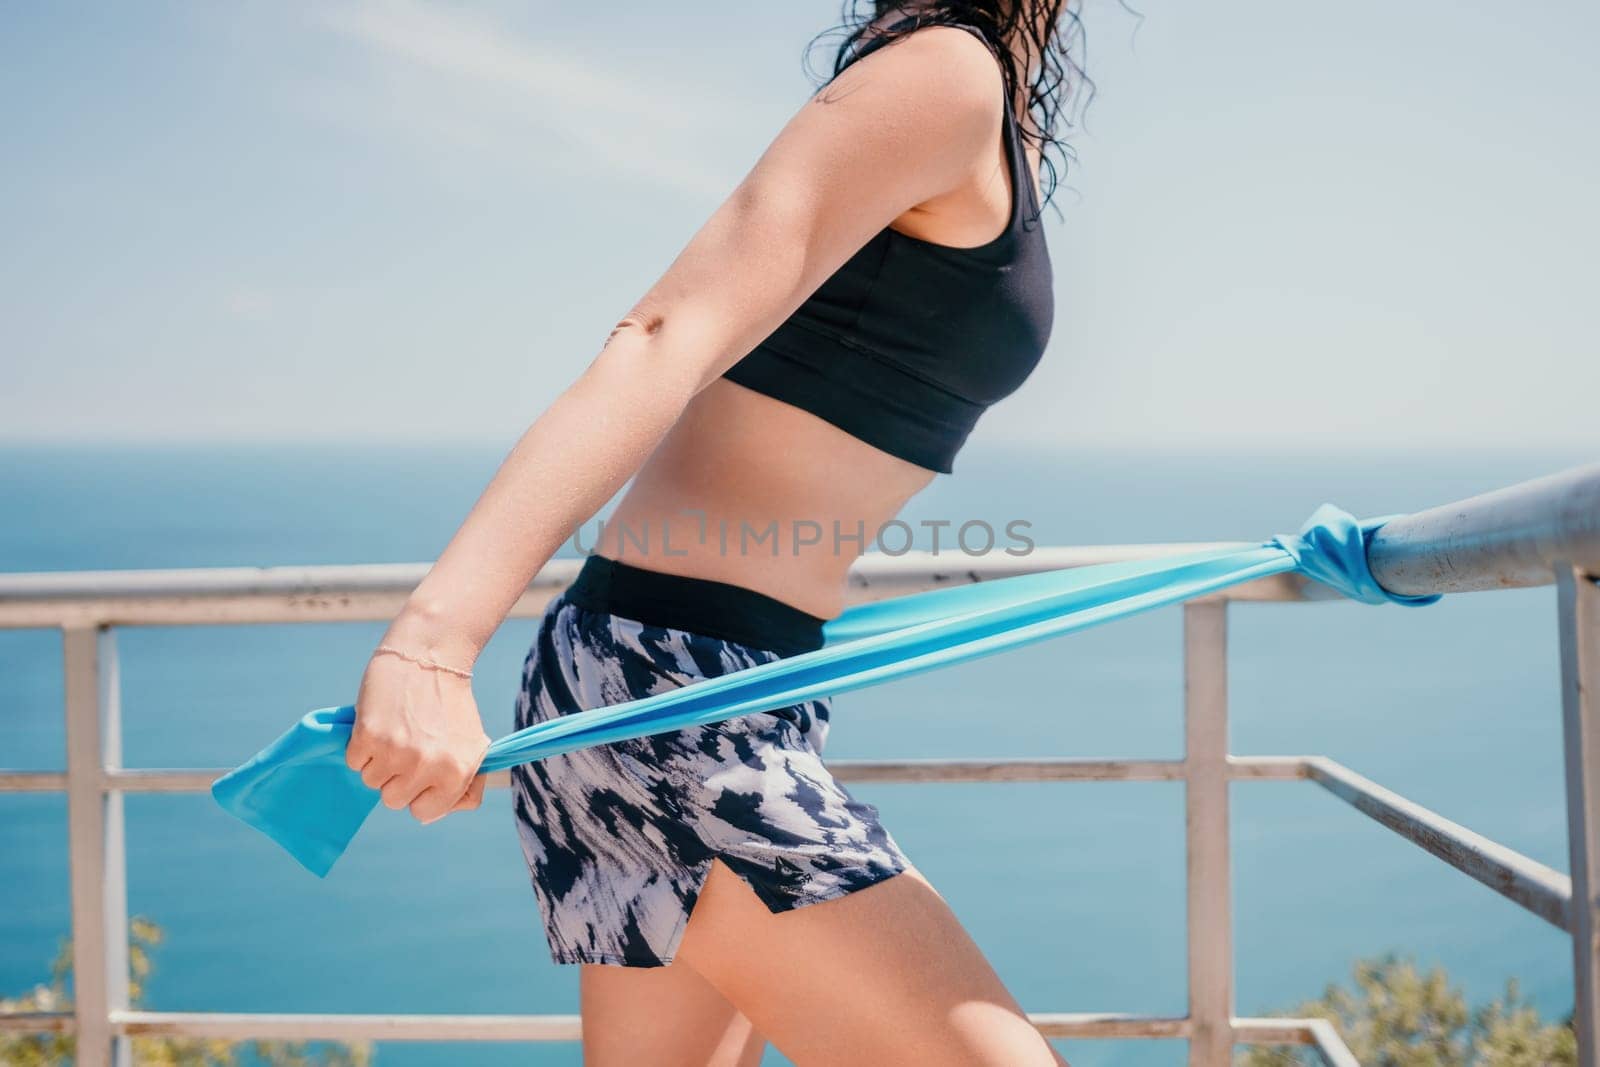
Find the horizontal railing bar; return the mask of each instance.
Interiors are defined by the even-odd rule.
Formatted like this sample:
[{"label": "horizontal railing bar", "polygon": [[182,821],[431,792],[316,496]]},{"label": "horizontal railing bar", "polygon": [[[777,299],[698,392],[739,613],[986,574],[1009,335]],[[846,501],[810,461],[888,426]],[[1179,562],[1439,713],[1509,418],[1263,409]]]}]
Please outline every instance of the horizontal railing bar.
[{"label": "horizontal railing bar", "polygon": [[1089,781],[1178,781],[1184,777],[1184,763],[1174,760],[1131,760],[1060,757],[1027,759],[946,759],[888,760],[844,759],[828,761],[828,765],[838,779],[855,783],[913,783]]},{"label": "horizontal railing bar", "polygon": [[[833,760],[828,764],[838,779],[858,783],[954,783],[1076,781],[1162,781],[1182,779],[1184,767],[1180,761],[1148,760],[1084,759],[1064,757],[1027,759]],[[104,788],[129,793],[205,793],[227,769],[127,769],[108,772],[102,778]],[[0,792],[60,792],[64,787],[65,775],[58,772],[0,772]],[[509,771],[498,771],[488,775],[488,788],[506,788],[509,784]]]},{"label": "horizontal railing bar", "polygon": [[1307,760],[1309,778],[1374,820],[1562,930],[1567,930],[1571,895],[1571,878],[1447,819],[1375,783],[1326,757],[1312,757]]},{"label": "horizontal railing bar", "polygon": [[[409,593],[425,577],[431,563],[337,565],[42,572],[0,574],[0,600],[77,600],[236,596],[320,597],[374,593]],[[1205,549],[1229,547],[1232,543],[1040,547],[1025,555],[1014,556],[999,552],[974,557],[948,551],[938,554],[918,550],[896,556],[874,553],[863,557],[850,569],[850,587],[863,592],[884,586],[960,584],[1050,569],[1155,557]],[[560,558],[549,561],[529,586],[557,589],[570,584],[582,563],[580,559]]]},{"label": "horizontal railing bar", "polygon": [[[494,1016],[490,1015],[387,1015],[199,1013],[129,1011],[111,1014],[114,1031],[131,1036],[180,1036],[230,1040],[417,1041],[459,1041],[570,1042],[582,1039],[580,1017],[567,1015]],[[1180,1039],[1189,1036],[1189,1022],[1183,1018],[1110,1013],[1029,1013],[1029,1020],[1048,1038],[1112,1039],[1127,1038]]]},{"label": "horizontal railing bar", "polygon": [[1315,1043],[1310,1029],[1313,1022],[1320,1021],[1307,1018],[1276,1017],[1235,1018],[1231,1021],[1236,1042],[1251,1045],[1309,1045]]},{"label": "horizontal railing bar", "polygon": [[[1180,760],[1103,759],[1070,757],[1033,758],[872,760],[868,759],[840,759],[829,762],[837,778],[856,783],[949,783],[1083,781],[1172,781],[1184,778],[1184,763]],[[103,788],[129,793],[204,793],[227,769],[179,769],[147,768],[110,771],[103,776]],[[1231,756],[1228,762],[1230,779],[1238,781],[1292,781],[1310,778],[1309,762],[1319,757],[1295,755],[1291,756]],[[59,792],[66,788],[64,771],[0,771],[0,793]],[[488,788],[507,788],[510,772],[499,771],[489,775]]]},{"label": "horizontal railing bar", "polygon": [[1189,1037],[1192,1027],[1186,1017],[1166,1017],[1116,1013],[1028,1013],[1029,1020],[1046,1038],[1115,1039],[1137,1038],[1178,1039]]},{"label": "horizontal railing bar", "polygon": [[0,1012],[0,1033],[26,1033],[39,1034],[48,1033],[71,1034],[75,1028],[75,1021],[71,1012],[38,1012],[16,1013]]},{"label": "horizontal railing bar", "polygon": [[[424,578],[431,564],[411,563],[327,565],[22,572],[0,574],[0,599],[7,601],[73,601],[201,598],[224,596],[251,597],[329,597],[377,593],[409,592]],[[572,581],[583,561],[576,559],[553,559],[535,577],[530,586],[564,587]]]},{"label": "horizontal railing bar", "polygon": [[181,1036],[218,1039],[353,1041],[465,1041],[570,1042],[581,1040],[581,1023],[578,1015],[476,1015],[320,1014],[210,1013],[124,1011],[111,1013],[113,1031],[130,1036]]},{"label": "horizontal railing bar", "polygon": [[1305,780],[1309,775],[1306,762],[1312,757],[1302,756],[1229,756],[1227,762],[1230,779],[1238,781],[1282,781]]},{"label": "horizontal railing bar", "polygon": [[[430,567],[428,563],[158,570],[0,573],[0,628],[111,625],[210,625],[384,620],[393,616]],[[1154,558],[1177,553],[1229,546],[1233,543],[1042,547],[1022,557],[996,553],[974,558],[957,553],[909,552],[898,557],[874,553],[860,558],[850,571],[848,596],[852,604],[922,590],[1097,563]],[[581,560],[557,558],[543,568],[509,612],[511,618],[535,617],[575,576]],[[1234,587],[1219,595],[1231,600],[1291,601],[1326,598],[1326,591],[1296,574],[1284,574]]]},{"label": "horizontal railing bar", "polygon": [[[405,605],[409,592],[332,594],[327,596],[237,595],[198,597],[153,597],[72,601],[0,599],[0,629],[113,626],[188,626],[368,622],[392,619]],[[522,595],[508,612],[507,619],[537,618],[560,587],[538,587]]]},{"label": "horizontal railing bar", "polygon": [[1551,584],[1557,562],[1600,574],[1600,466],[1598,462],[1393,519],[1374,534],[1367,555],[1375,578],[1389,591],[1411,595],[1458,592]]},{"label": "horizontal railing bar", "polygon": [[66,787],[66,773],[57,771],[32,771],[0,770],[0,794],[9,793],[62,792]]},{"label": "horizontal railing bar", "polygon": [[[1103,759],[1070,757],[1029,758],[876,760],[868,759],[841,759],[828,762],[836,777],[854,783],[956,783],[1076,781],[1171,781],[1184,779],[1184,763],[1180,760]],[[127,793],[205,793],[226,769],[177,769],[147,768],[111,770],[102,776],[103,788]],[[1230,777],[1236,780],[1299,780],[1308,777],[1307,761],[1313,757],[1299,756],[1230,757]],[[59,792],[66,788],[64,771],[0,771],[0,793]],[[509,784],[509,772],[501,771],[489,775],[488,788],[506,788]]]},{"label": "horizontal railing bar", "polygon": [[[213,782],[228,772],[226,769],[124,769],[105,773],[102,777],[103,787],[109,790],[116,790],[126,793],[187,793],[208,792]],[[506,771],[490,777],[492,782],[498,777],[497,785],[503,787],[509,783]]]},{"label": "horizontal railing bar", "polygon": [[[227,1040],[428,1041],[580,1041],[581,1018],[570,1015],[419,1015],[219,1013],[124,1011],[111,1014],[112,1027],[117,1033],[133,1036],[184,1036]],[[1190,1024],[1187,1018],[1114,1013],[1029,1013],[1029,1019],[1046,1037],[1092,1039],[1181,1039],[1190,1035]],[[1323,1020],[1243,1018],[1232,1021],[1239,1041],[1252,1044],[1318,1044],[1313,1031],[1328,1026]],[[73,1021],[70,1013],[0,1013],[0,1033],[72,1033]]]}]

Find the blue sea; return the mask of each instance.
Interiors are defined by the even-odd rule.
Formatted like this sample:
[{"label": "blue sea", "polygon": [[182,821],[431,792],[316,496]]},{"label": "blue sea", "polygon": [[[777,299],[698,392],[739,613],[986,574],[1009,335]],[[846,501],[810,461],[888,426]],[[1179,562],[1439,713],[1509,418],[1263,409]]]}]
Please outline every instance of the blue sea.
[{"label": "blue sea", "polygon": [[[319,882],[201,795],[128,798],[129,907],[166,929],[145,1004],[163,1010],[525,1013],[576,1011],[576,971],[551,965],[502,790],[479,812],[423,828],[381,809],[333,875]],[[1236,606],[1231,615],[1232,748],[1239,754],[1322,753],[1544,863],[1566,870],[1555,598],[1549,588],[1454,596],[1423,610],[1338,603]],[[505,453],[500,446],[209,445],[0,447],[0,571],[422,561],[435,558]],[[1184,1013],[1183,787],[1175,782],[856,786],[955,909],[1029,1010]],[[1395,951],[1448,969],[1476,1001],[1492,997],[1513,977],[1548,1018],[1571,1010],[1570,950],[1564,936],[1307,783],[1241,783],[1233,788],[1237,998],[1240,1014],[1280,1012],[1319,994],[1358,959]],[[906,517],[1029,521],[1038,544],[1253,539],[1292,530],[1325,499],[1363,516],[1417,510],[1594,459],[1584,454],[1313,455],[1053,453],[973,447]],[[1040,646],[837,699],[830,757],[1067,756],[1179,757],[1181,750],[1180,612],[1173,608]],[[119,630],[128,766],[232,766],[311,708],[350,701],[382,623]],[[59,795],[0,795],[0,997],[39,983],[69,926],[65,800]],[[0,631],[0,766],[53,770],[64,763],[60,642],[54,631]],[[510,620],[484,653],[474,684],[491,735],[509,730],[517,675],[535,623]],[[378,1045],[379,1064],[578,1064],[576,1046]],[[1075,1066],[1182,1064],[1182,1042],[1064,1042]]]}]

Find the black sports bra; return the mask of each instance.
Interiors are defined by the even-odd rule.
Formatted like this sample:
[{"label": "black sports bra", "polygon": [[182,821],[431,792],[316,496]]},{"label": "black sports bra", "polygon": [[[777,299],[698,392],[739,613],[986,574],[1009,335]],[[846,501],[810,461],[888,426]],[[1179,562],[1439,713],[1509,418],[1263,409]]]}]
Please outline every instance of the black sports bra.
[{"label": "black sports bra", "polygon": [[[881,450],[936,472],[951,473],[954,458],[985,409],[1016,390],[1038,363],[1050,334],[1054,308],[1052,271],[1038,204],[1010,98],[1004,101],[1004,134],[1011,175],[1012,205],[1007,228],[994,240],[977,247],[956,247],[929,242],[885,227],[828,278],[787,320],[722,377],[811,413]],[[846,62],[853,62],[891,38],[876,37]],[[986,40],[978,29],[962,24],[963,28]]]}]

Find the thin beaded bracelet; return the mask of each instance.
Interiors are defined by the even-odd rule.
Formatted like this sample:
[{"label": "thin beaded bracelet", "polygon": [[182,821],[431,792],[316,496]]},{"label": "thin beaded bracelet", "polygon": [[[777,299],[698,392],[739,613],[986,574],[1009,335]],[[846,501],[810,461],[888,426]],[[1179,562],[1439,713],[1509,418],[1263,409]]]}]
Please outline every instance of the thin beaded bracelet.
[{"label": "thin beaded bracelet", "polygon": [[472,671],[450,666],[427,658],[414,656],[388,645],[379,645],[372,654],[389,653],[428,669],[440,670],[467,679],[472,679]]}]

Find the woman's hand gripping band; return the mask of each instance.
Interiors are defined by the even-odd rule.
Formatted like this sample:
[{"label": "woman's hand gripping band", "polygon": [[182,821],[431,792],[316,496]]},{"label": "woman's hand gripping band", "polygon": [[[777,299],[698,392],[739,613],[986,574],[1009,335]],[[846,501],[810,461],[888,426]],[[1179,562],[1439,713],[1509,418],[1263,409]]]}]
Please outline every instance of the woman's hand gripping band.
[{"label": "woman's hand gripping band", "polygon": [[481,803],[486,778],[476,773],[489,743],[470,687],[471,670],[447,666],[425,655],[417,656],[386,644],[379,647],[370,658],[359,689],[357,720],[346,753],[346,765],[360,773],[364,784],[381,792],[382,802],[391,809],[409,808],[413,816],[426,825],[452,812],[476,809]]}]

